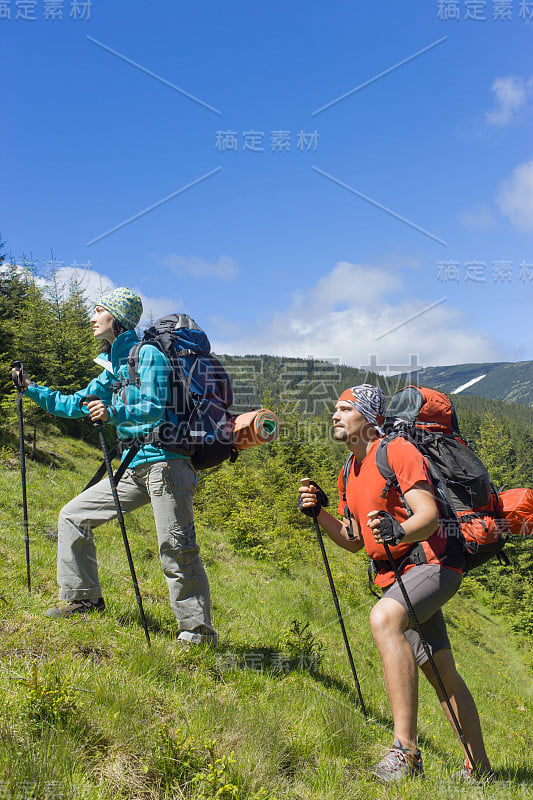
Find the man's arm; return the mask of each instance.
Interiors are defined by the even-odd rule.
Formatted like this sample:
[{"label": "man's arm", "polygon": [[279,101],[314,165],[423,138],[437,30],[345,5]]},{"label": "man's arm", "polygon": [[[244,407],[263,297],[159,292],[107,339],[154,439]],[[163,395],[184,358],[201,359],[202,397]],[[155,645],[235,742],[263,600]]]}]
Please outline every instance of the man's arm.
[{"label": "man's arm", "polygon": [[[404,497],[413,515],[400,524],[405,533],[402,543],[413,543],[426,540],[437,530],[440,520],[438,508],[430,486],[426,481],[419,481],[412,488],[405,492]],[[376,516],[380,513],[376,510],[368,513],[369,521],[368,526],[371,530],[377,543],[383,544],[379,531],[380,519]]]},{"label": "man's arm", "polygon": [[[333,541],[339,546],[351,552],[356,552],[363,548],[364,544],[356,521],[352,519],[352,530],[355,538],[350,538],[348,533],[349,529],[349,523],[347,519],[340,520],[321,508],[316,518],[321,527],[332,541]],[[316,505],[316,487],[311,486],[300,486],[299,490],[303,506],[310,509]]]}]

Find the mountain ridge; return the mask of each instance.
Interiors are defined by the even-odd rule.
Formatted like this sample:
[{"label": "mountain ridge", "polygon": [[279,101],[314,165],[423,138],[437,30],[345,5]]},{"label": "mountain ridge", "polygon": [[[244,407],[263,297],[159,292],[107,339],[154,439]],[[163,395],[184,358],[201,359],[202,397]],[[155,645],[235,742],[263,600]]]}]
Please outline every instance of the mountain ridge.
[{"label": "mountain ridge", "polygon": [[382,375],[341,364],[335,360],[305,359],[264,355],[229,356],[221,355],[221,359],[231,377],[237,404],[247,405],[260,403],[264,392],[273,392],[287,402],[298,402],[303,413],[319,413],[323,410],[329,410],[345,387],[362,383],[377,383],[389,397],[398,389],[410,383],[433,388],[448,394],[474,396],[526,406],[533,405],[533,361],[505,362],[485,362],[426,367],[408,372],[391,375]]}]

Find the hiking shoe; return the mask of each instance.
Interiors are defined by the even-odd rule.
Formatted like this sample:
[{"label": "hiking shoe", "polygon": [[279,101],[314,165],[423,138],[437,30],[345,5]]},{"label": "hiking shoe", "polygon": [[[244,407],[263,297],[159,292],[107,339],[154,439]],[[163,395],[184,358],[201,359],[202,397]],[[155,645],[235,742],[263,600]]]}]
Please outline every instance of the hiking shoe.
[{"label": "hiking shoe", "polygon": [[204,634],[191,631],[182,631],[177,638],[176,643],[183,649],[188,649],[192,646],[210,644],[216,645],[217,641],[217,636],[215,633],[209,634]]},{"label": "hiking shoe", "polygon": [[470,767],[465,761],[465,767],[452,775],[452,780],[459,782],[468,782],[493,783],[499,780],[499,777],[497,773],[491,769],[487,771],[484,771]]},{"label": "hiking shoe", "polygon": [[74,601],[64,606],[52,608],[47,611],[46,615],[54,619],[67,618],[76,614],[87,614],[95,611],[101,613],[103,613],[105,609],[105,603],[102,597],[101,597],[95,602],[83,599]]},{"label": "hiking shoe", "polygon": [[402,780],[407,777],[418,776],[423,777],[424,775],[421,754],[418,749],[413,753],[402,746],[399,740],[395,739],[392,746],[381,761],[372,769],[371,776],[382,783],[391,783]]}]

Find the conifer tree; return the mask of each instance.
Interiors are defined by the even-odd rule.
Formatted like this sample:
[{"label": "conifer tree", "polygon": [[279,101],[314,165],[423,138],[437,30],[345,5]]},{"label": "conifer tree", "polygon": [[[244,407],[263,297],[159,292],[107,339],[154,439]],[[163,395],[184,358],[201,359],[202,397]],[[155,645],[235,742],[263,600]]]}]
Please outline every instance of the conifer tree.
[{"label": "conifer tree", "polygon": [[11,378],[11,363],[19,357],[16,351],[15,340],[18,313],[24,301],[26,289],[20,267],[12,263],[6,262],[5,254],[1,251],[5,243],[1,240],[0,245],[0,388],[0,431],[4,431],[15,416],[13,397],[13,384]]},{"label": "conifer tree", "polygon": [[4,397],[9,391],[12,385],[10,377],[10,364],[14,358],[13,347],[14,317],[24,295],[24,287],[19,273],[14,265],[5,263],[5,255],[2,251],[5,242],[0,241],[0,374],[0,397]]},{"label": "conifer tree", "polygon": [[516,448],[508,424],[502,421],[497,421],[493,413],[487,409],[480,432],[477,450],[479,456],[488,470],[494,484],[498,488],[504,485],[508,488],[516,486],[520,469],[517,460]]},{"label": "conifer tree", "polygon": [[[18,301],[11,304],[12,336],[9,355],[23,362],[26,372],[39,383],[47,385],[64,393],[72,393],[85,386],[100,371],[93,361],[96,351],[90,323],[90,316],[83,290],[79,281],[72,277],[66,284],[62,282],[57,270],[52,269],[47,282],[39,278],[35,266],[26,260],[26,268],[21,277],[17,272],[17,279],[23,292]],[[12,425],[14,421],[13,387],[10,380],[2,406],[2,420],[5,425]],[[32,403],[25,403],[25,416],[28,426],[37,426],[49,418],[47,414]],[[72,435],[86,435],[84,424],[76,421],[55,421]],[[10,374],[6,364],[6,375]]]}]

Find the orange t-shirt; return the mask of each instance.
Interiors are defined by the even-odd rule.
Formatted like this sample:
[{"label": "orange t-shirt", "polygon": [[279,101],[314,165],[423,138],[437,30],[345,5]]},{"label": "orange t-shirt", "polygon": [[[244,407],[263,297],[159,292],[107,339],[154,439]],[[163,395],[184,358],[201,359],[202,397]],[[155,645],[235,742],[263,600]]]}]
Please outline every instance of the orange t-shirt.
[{"label": "orange t-shirt", "polygon": [[[388,561],[384,546],[376,542],[368,525],[368,512],[376,510],[386,510],[400,523],[407,519],[408,515],[395,488],[391,485],[386,499],[381,496],[387,480],[379,472],[376,462],[376,453],[380,440],[377,440],[362,461],[358,464],[353,458],[348,476],[346,491],[346,502],[352,516],[356,521],[364,541],[366,551],[373,560]],[[418,482],[430,482],[424,458],[414,446],[403,438],[399,437],[388,443],[387,452],[389,463],[396,476],[403,495]],[[440,525],[433,534],[422,543],[428,564],[440,564],[446,545],[446,535]],[[384,568],[380,570],[376,576],[375,582],[382,587],[388,586],[395,581],[393,570]],[[394,559],[400,559],[413,547],[413,543],[401,543],[389,548]],[[342,469],[339,475],[339,499],[338,514],[344,514],[345,504],[342,499],[343,492]],[[409,564],[401,572],[415,565]]]}]

